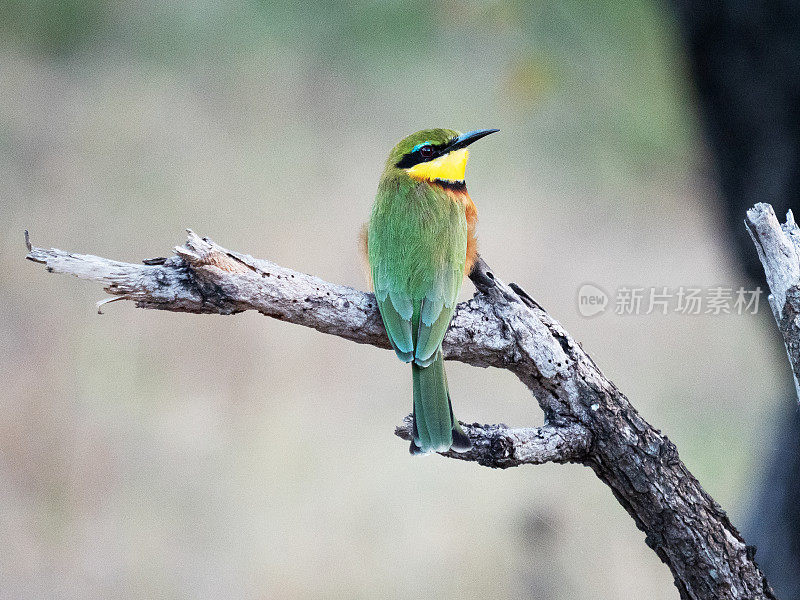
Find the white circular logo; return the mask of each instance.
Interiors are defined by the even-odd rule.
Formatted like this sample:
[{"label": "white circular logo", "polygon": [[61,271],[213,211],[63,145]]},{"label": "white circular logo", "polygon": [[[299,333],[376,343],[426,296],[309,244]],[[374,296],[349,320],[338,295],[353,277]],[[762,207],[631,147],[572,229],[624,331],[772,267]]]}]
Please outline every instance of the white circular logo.
[{"label": "white circular logo", "polygon": [[586,283],[579,288],[577,297],[578,305],[578,310],[581,315],[585,317],[591,317],[604,312],[608,304],[608,295],[600,287]]}]

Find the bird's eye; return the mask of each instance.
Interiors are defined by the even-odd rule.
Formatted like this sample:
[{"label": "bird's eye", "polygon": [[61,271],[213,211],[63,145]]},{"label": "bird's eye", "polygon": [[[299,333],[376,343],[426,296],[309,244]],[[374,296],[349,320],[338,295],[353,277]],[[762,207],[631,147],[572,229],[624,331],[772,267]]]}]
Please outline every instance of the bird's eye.
[{"label": "bird's eye", "polygon": [[423,145],[419,150],[421,156],[426,159],[432,157],[434,154],[434,150],[432,146],[428,145]]}]

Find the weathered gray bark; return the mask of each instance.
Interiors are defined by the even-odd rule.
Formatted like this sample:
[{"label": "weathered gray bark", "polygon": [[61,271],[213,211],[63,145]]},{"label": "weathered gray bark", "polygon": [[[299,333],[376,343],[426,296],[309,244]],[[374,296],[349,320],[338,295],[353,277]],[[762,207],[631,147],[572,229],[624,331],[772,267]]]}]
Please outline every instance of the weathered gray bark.
[{"label": "weathered gray bark", "polygon": [[[461,424],[473,443],[473,448],[467,452],[448,451],[440,454],[447,457],[461,460],[477,462],[484,466],[503,469],[528,464],[543,464],[549,462],[565,463],[578,462],[587,454],[591,442],[591,438],[588,431],[580,425],[562,426],[546,426],[535,428],[510,428],[503,425]],[[410,442],[412,438],[412,417],[408,415],[401,426],[396,427],[394,434]]]},{"label": "weathered gray bark", "polygon": [[787,212],[786,223],[780,224],[771,205],[763,203],[759,203],[747,211],[747,229],[755,245],[760,260],[763,266],[770,290],[769,303],[785,345],[793,373],[799,402],[800,398],[800,320],[800,251],[800,232],[791,211]]},{"label": "weathered gray bark", "polygon": [[[753,553],[718,504],[704,490],[680,460],[676,448],[667,437],[647,423],[561,326],[517,285],[500,282],[481,259],[470,276],[479,291],[470,301],[459,304],[443,345],[446,358],[478,366],[511,370],[533,393],[546,416],[544,428],[515,430],[499,426],[468,426],[468,432],[477,445],[472,453],[454,456],[494,467],[546,462],[577,462],[591,467],[647,536],[645,541],[671,569],[681,598],[710,600],[775,598],[753,558]],[[190,232],[186,245],[176,248],[177,256],[134,266],[93,256],[29,247],[28,259],[46,264],[48,270],[103,282],[112,297],[132,300],[140,307],[189,312],[231,314],[249,309],[361,343],[389,347],[373,295],[328,282],[227,250]],[[397,431],[401,437],[408,437],[407,423]]]}]

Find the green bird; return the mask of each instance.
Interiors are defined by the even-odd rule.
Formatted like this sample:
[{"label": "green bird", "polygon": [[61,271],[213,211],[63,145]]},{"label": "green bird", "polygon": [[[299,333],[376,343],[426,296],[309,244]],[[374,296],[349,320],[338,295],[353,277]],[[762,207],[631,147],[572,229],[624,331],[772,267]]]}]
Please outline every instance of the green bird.
[{"label": "green bird", "polygon": [[381,316],[391,344],[400,360],[411,364],[413,383],[413,438],[410,449],[413,455],[450,450],[465,451],[471,448],[471,442],[453,415],[441,345],[455,308],[464,277],[469,273],[477,257],[476,231],[477,211],[467,192],[464,180],[469,144],[498,130],[484,129],[461,134],[450,129],[430,129],[417,132],[400,141],[391,151],[379,184],[366,235],[366,249],[374,291]]}]

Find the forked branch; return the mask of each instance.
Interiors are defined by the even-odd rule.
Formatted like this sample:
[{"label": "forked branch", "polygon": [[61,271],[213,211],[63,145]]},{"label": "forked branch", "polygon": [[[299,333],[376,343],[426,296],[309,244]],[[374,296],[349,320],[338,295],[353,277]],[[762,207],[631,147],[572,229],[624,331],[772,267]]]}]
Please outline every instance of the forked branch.
[{"label": "forked branch", "polygon": [[[443,345],[446,358],[481,367],[510,369],[532,392],[545,414],[545,427],[513,430],[504,426],[465,426],[476,448],[467,454],[446,453],[449,457],[472,460],[493,468],[548,462],[578,462],[592,468],[646,535],[646,542],[670,568],[682,598],[715,600],[775,598],[753,558],[754,550],[747,545],[717,503],[704,490],[680,460],[676,449],[666,436],[646,422],[559,323],[518,286],[501,282],[481,259],[470,276],[479,292],[470,300],[458,306]],[[28,246],[28,259],[45,264],[50,272],[65,273],[102,282],[111,297],[132,300],[139,307],[185,312],[229,314],[250,310],[357,342],[389,348],[373,295],[280,267],[273,263],[227,250],[190,232],[186,244],[176,248],[176,256],[149,260],[140,266],[96,257]],[[407,420],[395,433],[407,439],[409,433]]]}]

